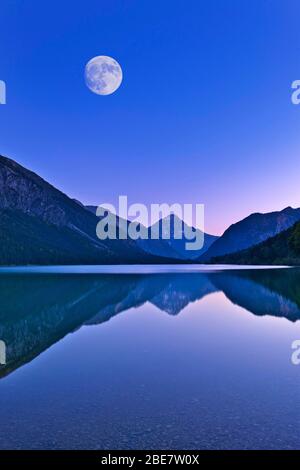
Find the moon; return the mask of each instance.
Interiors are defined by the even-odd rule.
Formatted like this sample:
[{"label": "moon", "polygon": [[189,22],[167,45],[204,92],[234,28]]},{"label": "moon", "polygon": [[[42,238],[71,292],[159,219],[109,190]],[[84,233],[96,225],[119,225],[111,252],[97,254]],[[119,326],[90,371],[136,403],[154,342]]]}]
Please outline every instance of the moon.
[{"label": "moon", "polygon": [[98,56],[93,58],[86,64],[85,71],[85,81],[87,86],[90,90],[96,94],[101,95],[109,95],[113,93],[118,89],[122,82],[123,76],[122,69],[118,62],[114,59],[108,56]]}]

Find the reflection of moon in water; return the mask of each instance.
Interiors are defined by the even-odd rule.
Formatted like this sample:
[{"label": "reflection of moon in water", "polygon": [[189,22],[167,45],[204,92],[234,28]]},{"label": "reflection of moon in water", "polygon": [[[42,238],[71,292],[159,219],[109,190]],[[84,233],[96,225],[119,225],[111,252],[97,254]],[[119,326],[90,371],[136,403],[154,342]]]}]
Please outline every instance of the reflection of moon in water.
[{"label": "reflection of moon in water", "polygon": [[110,57],[106,56],[97,56],[90,60],[87,64],[85,68],[85,80],[88,87],[91,91],[99,95],[107,95],[111,94],[117,90],[121,84],[123,76],[121,68],[117,61]]}]

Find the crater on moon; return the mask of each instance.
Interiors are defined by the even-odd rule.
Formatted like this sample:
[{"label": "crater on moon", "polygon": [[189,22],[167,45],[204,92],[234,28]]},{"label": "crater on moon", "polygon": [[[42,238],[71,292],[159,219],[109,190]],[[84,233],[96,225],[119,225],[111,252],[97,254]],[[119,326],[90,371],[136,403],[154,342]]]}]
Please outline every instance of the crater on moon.
[{"label": "crater on moon", "polygon": [[87,64],[85,68],[85,80],[86,84],[91,91],[99,95],[108,95],[114,93],[118,89],[121,84],[123,77],[121,66],[119,64],[116,60],[110,57],[106,56],[97,56],[90,60]]}]

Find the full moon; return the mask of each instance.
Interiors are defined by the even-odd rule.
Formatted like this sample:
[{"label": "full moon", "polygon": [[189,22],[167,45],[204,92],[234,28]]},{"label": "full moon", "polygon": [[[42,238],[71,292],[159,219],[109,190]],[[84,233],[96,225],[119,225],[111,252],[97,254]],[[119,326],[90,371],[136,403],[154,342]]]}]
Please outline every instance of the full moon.
[{"label": "full moon", "polygon": [[117,61],[110,57],[106,56],[97,56],[92,59],[86,64],[85,71],[85,80],[86,84],[91,91],[99,95],[109,95],[113,93],[118,89],[121,84],[123,76],[121,67]]}]

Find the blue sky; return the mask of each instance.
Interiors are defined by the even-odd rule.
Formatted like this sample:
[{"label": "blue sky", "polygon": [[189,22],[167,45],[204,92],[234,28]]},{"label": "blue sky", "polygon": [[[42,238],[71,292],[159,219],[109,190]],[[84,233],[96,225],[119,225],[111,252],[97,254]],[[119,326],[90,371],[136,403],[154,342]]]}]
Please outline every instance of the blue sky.
[{"label": "blue sky", "polygon": [[[300,106],[291,105],[291,82],[300,78],[300,34],[299,21],[300,5],[297,0],[184,0],[129,0],[105,2],[101,0],[70,1],[2,0],[1,5],[0,78],[7,83],[7,105],[0,107],[0,153],[8,156],[36,172],[69,195],[87,203],[117,202],[118,195],[127,194],[130,202],[204,203],[206,207],[206,230],[220,234],[227,226],[252,212],[282,209],[289,205],[300,206],[299,194]],[[122,85],[114,95],[98,96],[88,90],[84,82],[84,69],[86,62],[96,55],[111,55],[121,64],[124,77]]]}]

